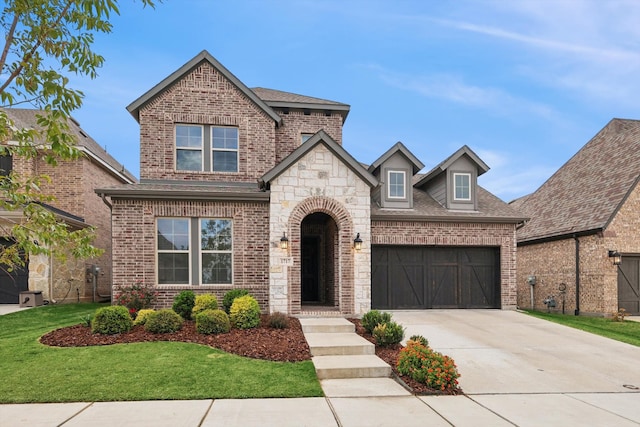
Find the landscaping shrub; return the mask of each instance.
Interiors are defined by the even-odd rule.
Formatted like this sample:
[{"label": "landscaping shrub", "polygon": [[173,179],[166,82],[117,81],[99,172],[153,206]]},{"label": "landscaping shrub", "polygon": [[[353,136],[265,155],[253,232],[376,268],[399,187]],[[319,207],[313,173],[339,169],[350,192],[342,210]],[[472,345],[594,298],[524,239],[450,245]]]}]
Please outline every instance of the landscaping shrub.
[{"label": "landscaping shrub", "polygon": [[139,282],[132,285],[125,285],[118,287],[118,293],[114,303],[124,306],[129,309],[130,317],[135,317],[138,311],[142,309],[151,308],[156,301],[158,293],[153,286]]},{"label": "landscaping shrub", "polygon": [[240,329],[247,329],[257,327],[260,323],[260,310],[258,302],[251,295],[245,295],[235,299],[230,308],[230,320],[233,327]]},{"label": "landscaping shrub", "polygon": [[155,312],[155,310],[153,309],[143,309],[138,312],[136,317],[134,321],[133,320],[133,325],[144,325],[148,319],[151,314]]},{"label": "landscaping shrub", "polygon": [[363,315],[361,322],[362,325],[369,334],[372,334],[375,327],[379,324],[385,324],[391,321],[391,314],[386,312],[381,312],[377,310],[371,310]]},{"label": "landscaping shrub", "polygon": [[202,294],[196,296],[195,300],[195,304],[192,310],[191,317],[195,318],[197,314],[205,310],[218,310],[218,301],[216,296],[212,294]]},{"label": "landscaping shrub", "polygon": [[177,313],[185,320],[191,320],[192,312],[193,308],[195,304],[195,293],[190,290],[183,290],[175,297],[173,302],[172,309]]},{"label": "landscaping shrub", "polygon": [[126,307],[119,305],[100,308],[97,310],[91,324],[93,333],[106,334],[112,335],[129,331],[132,327],[132,320],[129,311]]},{"label": "landscaping shrub", "polygon": [[271,328],[278,329],[284,329],[288,328],[289,324],[289,320],[288,316],[283,313],[279,312],[274,312],[268,316],[268,324]]},{"label": "landscaping shrub", "polygon": [[421,335],[412,335],[409,339],[409,341],[413,341],[423,345],[423,346],[428,347],[428,339]]},{"label": "landscaping shrub", "polygon": [[397,365],[398,372],[402,375],[406,375],[419,382],[425,384],[433,389],[444,391],[451,391],[457,389],[459,374],[453,359],[415,341],[411,340],[407,342],[407,346],[401,350],[398,360]]},{"label": "landscaping shrub", "polygon": [[181,329],[183,321],[181,316],[171,309],[163,309],[153,312],[147,316],[147,320],[145,323],[145,330],[154,333],[168,333],[175,332]]},{"label": "landscaping shrub", "polygon": [[217,309],[216,310],[208,309],[197,314],[195,318],[196,320],[196,329],[198,333],[205,334],[216,334],[229,332],[231,327],[229,317],[225,311]]},{"label": "landscaping shrub", "polygon": [[232,289],[225,294],[223,298],[223,304],[224,310],[228,315],[230,312],[230,308],[236,298],[249,294],[246,289]]},{"label": "landscaping shrub", "polygon": [[405,330],[402,326],[395,322],[391,321],[385,323],[381,323],[376,326],[373,330],[372,334],[376,341],[377,345],[385,347],[391,345],[396,344],[401,342],[404,337]]}]

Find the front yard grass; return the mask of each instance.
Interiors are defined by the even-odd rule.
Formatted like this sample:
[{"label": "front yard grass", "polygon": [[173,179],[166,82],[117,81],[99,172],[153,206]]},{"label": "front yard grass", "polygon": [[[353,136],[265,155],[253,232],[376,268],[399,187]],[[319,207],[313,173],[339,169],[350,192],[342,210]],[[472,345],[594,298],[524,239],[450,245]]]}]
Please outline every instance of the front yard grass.
[{"label": "front yard grass", "polygon": [[611,318],[568,315],[549,313],[537,311],[525,310],[528,314],[536,317],[582,330],[616,340],[637,346],[640,346],[640,322],[626,320],[623,322],[618,322],[611,320]]},{"label": "front yard grass", "polygon": [[54,329],[80,323],[83,316],[94,313],[100,304],[71,304],[33,308],[0,317],[0,403],[149,400],[159,400],[226,398],[313,397],[323,395],[311,361],[293,363],[256,360],[233,355],[210,347],[190,343],[157,342],[86,347],[57,348],[39,344],[39,337]]}]

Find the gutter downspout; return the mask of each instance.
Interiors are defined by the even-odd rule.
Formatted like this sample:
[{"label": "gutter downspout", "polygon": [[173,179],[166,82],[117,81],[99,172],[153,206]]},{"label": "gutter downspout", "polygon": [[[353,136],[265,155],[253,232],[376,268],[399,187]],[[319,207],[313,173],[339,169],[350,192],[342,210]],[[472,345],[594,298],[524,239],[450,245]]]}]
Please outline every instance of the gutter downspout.
[{"label": "gutter downspout", "polygon": [[575,274],[576,276],[575,283],[576,304],[574,313],[577,317],[580,313],[580,245],[579,238],[574,235],[575,245]]}]

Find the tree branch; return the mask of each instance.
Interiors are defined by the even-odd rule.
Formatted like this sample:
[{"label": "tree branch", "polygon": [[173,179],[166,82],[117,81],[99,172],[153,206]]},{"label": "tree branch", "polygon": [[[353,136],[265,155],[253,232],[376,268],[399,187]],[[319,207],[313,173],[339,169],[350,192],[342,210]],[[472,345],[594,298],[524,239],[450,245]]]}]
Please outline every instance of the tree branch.
[{"label": "tree branch", "polygon": [[10,29],[7,34],[4,48],[2,54],[0,58],[0,70],[4,69],[4,68],[9,51],[14,38],[15,30],[19,21],[19,16],[17,12],[14,16]]}]

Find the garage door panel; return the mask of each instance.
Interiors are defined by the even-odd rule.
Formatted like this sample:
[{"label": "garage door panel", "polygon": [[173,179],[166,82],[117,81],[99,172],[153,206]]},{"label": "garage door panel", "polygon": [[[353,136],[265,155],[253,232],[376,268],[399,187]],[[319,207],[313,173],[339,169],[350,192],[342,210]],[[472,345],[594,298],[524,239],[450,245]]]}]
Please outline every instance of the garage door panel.
[{"label": "garage door panel", "polygon": [[465,290],[462,300],[462,306],[465,308],[486,308],[495,306],[495,285],[492,279],[495,275],[495,269],[490,266],[476,266],[463,266],[462,271],[461,284],[460,288]]},{"label": "garage door panel", "polygon": [[624,308],[627,313],[636,315],[640,314],[640,257],[634,256],[624,256],[618,270],[618,304],[619,308]]},{"label": "garage door panel", "polygon": [[431,268],[430,273],[432,277],[431,282],[428,287],[431,301],[428,308],[457,308],[457,301],[458,299],[456,281],[456,265],[438,265]]},{"label": "garage door panel", "polygon": [[391,307],[389,296],[389,276],[388,253],[387,251],[380,251],[372,250],[372,257],[372,307],[382,309],[390,309]]},{"label": "garage door panel", "polygon": [[390,269],[391,273],[390,278],[390,282],[391,306],[395,308],[409,309],[412,308],[425,308],[425,294],[423,270],[423,265],[392,264]]}]

